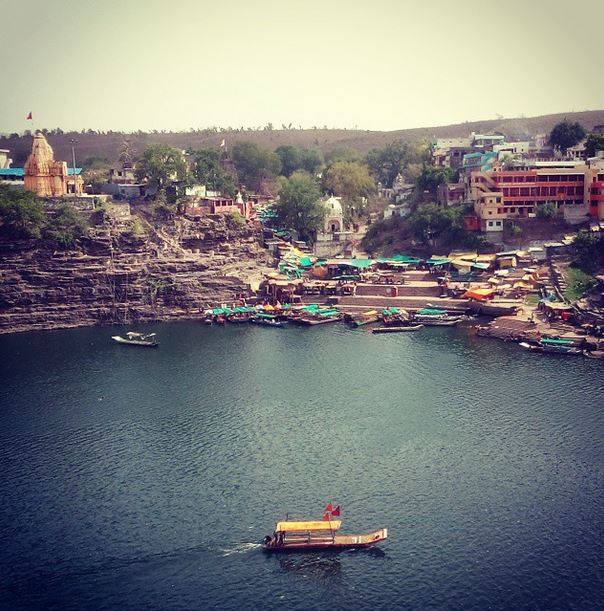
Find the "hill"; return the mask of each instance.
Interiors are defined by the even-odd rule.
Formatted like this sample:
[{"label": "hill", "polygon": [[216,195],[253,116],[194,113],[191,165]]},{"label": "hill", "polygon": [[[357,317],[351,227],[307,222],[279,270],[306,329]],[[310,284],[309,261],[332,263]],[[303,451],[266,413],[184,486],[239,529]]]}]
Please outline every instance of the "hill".
[{"label": "hill", "polygon": [[[400,139],[408,140],[429,139],[437,137],[463,137],[472,132],[488,132],[499,131],[510,137],[516,135],[548,133],[555,124],[566,117],[571,121],[577,121],[590,130],[596,125],[604,125],[604,110],[574,112],[517,118],[506,118],[423,128],[417,128],[389,131],[351,130],[338,129],[274,130],[269,131],[203,130],[178,133],[174,132],[133,133],[127,135],[136,151],[140,152],[149,144],[162,142],[178,148],[218,147],[224,138],[229,146],[236,141],[251,141],[267,148],[273,149],[281,145],[293,145],[306,148],[317,147],[326,152],[339,147],[353,147],[364,153],[370,150]],[[70,139],[75,137],[77,141],[77,158],[79,162],[91,156],[98,156],[113,161],[117,159],[121,145],[126,134],[119,132],[98,133],[90,130],[85,133],[69,133],[49,135],[48,139],[54,149],[56,158],[71,161],[71,148]],[[31,137],[13,134],[0,138],[0,148],[10,149],[16,167],[24,163],[31,146]]]}]

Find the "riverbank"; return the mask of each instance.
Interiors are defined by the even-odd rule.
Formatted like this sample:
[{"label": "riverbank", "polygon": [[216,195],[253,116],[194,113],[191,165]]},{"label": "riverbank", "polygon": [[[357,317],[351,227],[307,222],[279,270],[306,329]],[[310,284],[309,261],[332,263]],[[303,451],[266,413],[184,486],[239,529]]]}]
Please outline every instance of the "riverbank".
[{"label": "riverbank", "polygon": [[77,250],[53,251],[31,241],[8,241],[0,243],[0,333],[75,327],[112,323],[128,323],[195,318],[209,304],[250,296],[252,288],[268,270],[265,264],[265,251],[258,245],[255,233],[249,229],[233,227],[222,217],[193,220],[181,218],[156,226],[146,225],[146,233],[133,236],[125,223],[113,223],[93,228],[86,239],[79,241]]}]

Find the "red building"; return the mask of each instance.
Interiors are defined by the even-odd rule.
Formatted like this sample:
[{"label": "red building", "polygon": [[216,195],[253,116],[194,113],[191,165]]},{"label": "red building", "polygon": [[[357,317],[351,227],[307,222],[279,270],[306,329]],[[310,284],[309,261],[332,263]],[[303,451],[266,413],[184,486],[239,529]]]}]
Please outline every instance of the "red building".
[{"label": "red building", "polygon": [[498,169],[488,172],[472,172],[470,187],[472,200],[483,231],[495,231],[503,229],[503,220],[530,217],[535,216],[538,206],[546,204],[554,205],[558,213],[571,222],[585,220],[590,216],[600,219],[604,218],[604,193],[602,177],[604,173],[604,168],[599,164],[588,165],[570,162],[566,167],[559,167],[565,164],[543,164],[539,167],[507,170]]}]

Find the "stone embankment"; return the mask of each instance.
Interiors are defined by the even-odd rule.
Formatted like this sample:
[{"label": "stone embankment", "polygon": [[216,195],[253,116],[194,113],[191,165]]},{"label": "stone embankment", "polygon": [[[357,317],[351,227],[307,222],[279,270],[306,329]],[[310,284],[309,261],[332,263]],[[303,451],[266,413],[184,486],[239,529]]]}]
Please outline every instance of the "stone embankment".
[{"label": "stone embankment", "polygon": [[83,240],[75,251],[52,251],[29,242],[0,242],[0,333],[31,330],[73,327],[107,323],[131,324],[140,321],[166,320],[197,317],[207,305],[225,301],[233,301],[237,296],[249,294],[250,284],[262,274],[265,252],[258,246],[256,238],[249,230],[233,228],[222,217],[195,221],[180,219],[152,227],[146,224],[146,234],[133,236],[125,226],[114,222],[92,229],[89,237]]}]

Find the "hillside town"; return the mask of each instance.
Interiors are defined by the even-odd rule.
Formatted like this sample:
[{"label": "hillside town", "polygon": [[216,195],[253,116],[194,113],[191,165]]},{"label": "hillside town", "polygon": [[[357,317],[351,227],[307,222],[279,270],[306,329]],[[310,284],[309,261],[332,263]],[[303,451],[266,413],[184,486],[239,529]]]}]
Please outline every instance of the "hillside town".
[{"label": "hillside town", "polygon": [[[254,145],[222,141],[217,149],[181,150],[154,144],[137,153],[125,138],[116,163],[93,158],[76,165],[77,142],[73,142],[71,162],[57,160],[43,131],[33,134],[30,154],[21,168],[12,163],[10,150],[0,150],[5,261],[0,327],[4,331],[124,321],[195,317],[207,323],[263,319],[262,324],[330,322],[343,319],[357,326],[398,321],[400,327],[418,325],[465,326],[482,335],[520,342],[523,347],[545,351],[604,356],[602,334],[604,319],[602,253],[604,222],[604,125],[595,125],[588,133],[581,125],[562,122],[550,134],[470,134],[465,138],[438,138],[431,142],[394,142],[363,157],[354,150],[323,151],[282,145],[273,152]],[[55,278],[62,287],[60,291],[38,290],[42,277]],[[28,216],[20,206],[39,207],[40,213]]]}]

